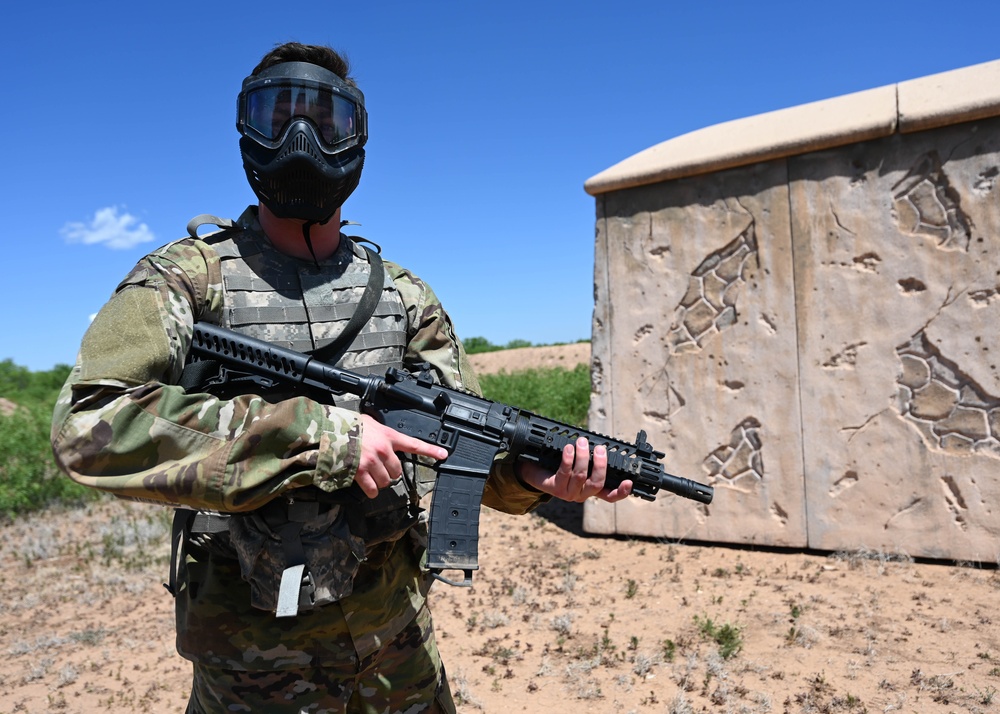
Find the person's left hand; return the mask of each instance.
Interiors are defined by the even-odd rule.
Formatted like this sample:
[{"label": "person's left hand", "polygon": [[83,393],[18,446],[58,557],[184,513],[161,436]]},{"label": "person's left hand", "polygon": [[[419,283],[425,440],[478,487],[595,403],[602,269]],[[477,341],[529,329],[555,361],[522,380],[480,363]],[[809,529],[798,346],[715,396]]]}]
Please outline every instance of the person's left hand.
[{"label": "person's left hand", "polygon": [[594,450],[592,471],[590,467],[589,445],[586,438],[580,437],[575,446],[571,444],[564,447],[560,466],[554,473],[532,462],[522,462],[518,464],[520,478],[529,485],[541,491],[563,500],[573,502],[582,502],[592,497],[612,503],[619,501],[629,496],[632,490],[632,480],[625,480],[615,489],[604,489],[607,465],[607,452],[605,446],[597,446]]}]

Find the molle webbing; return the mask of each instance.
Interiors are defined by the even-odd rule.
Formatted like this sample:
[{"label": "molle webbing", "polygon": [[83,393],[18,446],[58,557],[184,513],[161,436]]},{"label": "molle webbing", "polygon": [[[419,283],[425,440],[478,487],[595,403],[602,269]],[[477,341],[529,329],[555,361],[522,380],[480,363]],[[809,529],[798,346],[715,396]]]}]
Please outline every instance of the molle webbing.
[{"label": "molle webbing", "polygon": [[[222,316],[223,325],[281,346],[315,354],[322,360],[367,373],[380,373],[391,367],[400,365],[407,343],[407,317],[400,296],[377,255],[345,235],[336,253],[321,264],[293,260],[277,252],[262,236],[248,231],[240,233],[227,232],[210,241],[221,259],[225,305]],[[353,330],[358,330],[347,345],[337,338],[351,335]],[[375,269],[382,275],[371,276]]]}]

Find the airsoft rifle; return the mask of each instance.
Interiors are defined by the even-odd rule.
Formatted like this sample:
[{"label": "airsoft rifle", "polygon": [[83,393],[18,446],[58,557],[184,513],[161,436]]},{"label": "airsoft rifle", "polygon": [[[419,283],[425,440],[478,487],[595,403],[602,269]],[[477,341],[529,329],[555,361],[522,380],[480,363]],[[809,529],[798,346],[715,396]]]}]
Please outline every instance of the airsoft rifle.
[{"label": "airsoft rifle", "polygon": [[496,456],[507,451],[521,459],[557,469],[564,446],[584,436],[592,449],[603,444],[608,454],[605,488],[614,488],[626,479],[633,482],[632,495],[652,501],[661,489],[707,505],[713,500],[713,487],[668,474],[659,461],[665,454],[653,450],[640,430],[634,444],[618,440],[533,414],[527,411],[433,383],[428,372],[416,375],[390,367],[384,376],[363,375],[324,363],[306,354],[283,348],[211,324],[195,323],[190,357],[196,360],[213,360],[235,373],[251,374],[268,382],[288,387],[354,395],[360,399],[360,410],[401,433],[444,447],[450,455],[436,464],[437,477],[429,517],[428,569],[438,578],[450,582],[440,574],[447,569],[464,571],[463,585],[471,585],[473,571],[478,569],[479,514],[484,486]]}]

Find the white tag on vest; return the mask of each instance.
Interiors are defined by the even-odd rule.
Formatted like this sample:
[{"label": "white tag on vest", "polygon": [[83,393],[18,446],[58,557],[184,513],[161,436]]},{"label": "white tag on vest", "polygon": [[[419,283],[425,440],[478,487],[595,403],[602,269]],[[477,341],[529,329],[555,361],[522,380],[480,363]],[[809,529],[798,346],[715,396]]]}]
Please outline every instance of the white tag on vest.
[{"label": "white tag on vest", "polygon": [[293,617],[298,614],[300,589],[305,568],[305,563],[286,568],[283,572],[280,583],[276,611],[276,617]]}]

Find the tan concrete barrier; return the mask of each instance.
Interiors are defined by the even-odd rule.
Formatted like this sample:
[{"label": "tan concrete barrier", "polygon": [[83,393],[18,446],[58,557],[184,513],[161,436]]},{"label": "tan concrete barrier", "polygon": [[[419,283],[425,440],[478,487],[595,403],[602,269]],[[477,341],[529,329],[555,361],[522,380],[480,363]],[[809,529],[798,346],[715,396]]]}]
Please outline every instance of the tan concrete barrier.
[{"label": "tan concrete barrier", "polygon": [[587,531],[830,550],[874,549],[932,558],[997,562],[1000,557],[1000,99],[1000,61],[718,125],[665,142],[604,171],[585,184],[597,204],[591,429],[627,436],[645,428],[654,447],[665,452],[668,471],[716,486],[716,501],[707,508],[667,496],[654,503],[586,504]]}]

